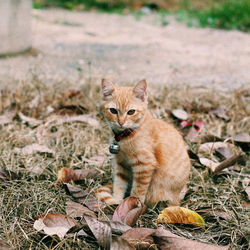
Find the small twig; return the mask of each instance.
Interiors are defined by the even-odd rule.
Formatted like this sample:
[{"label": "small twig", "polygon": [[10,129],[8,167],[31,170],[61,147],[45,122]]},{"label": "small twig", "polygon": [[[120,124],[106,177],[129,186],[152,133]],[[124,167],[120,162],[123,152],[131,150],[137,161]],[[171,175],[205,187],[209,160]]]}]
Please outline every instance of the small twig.
[{"label": "small twig", "polygon": [[242,159],[242,155],[234,155],[229,158],[221,162],[215,169],[213,173],[213,176],[217,175],[217,173],[218,173],[224,169],[231,166],[237,162],[242,161],[243,157]]}]

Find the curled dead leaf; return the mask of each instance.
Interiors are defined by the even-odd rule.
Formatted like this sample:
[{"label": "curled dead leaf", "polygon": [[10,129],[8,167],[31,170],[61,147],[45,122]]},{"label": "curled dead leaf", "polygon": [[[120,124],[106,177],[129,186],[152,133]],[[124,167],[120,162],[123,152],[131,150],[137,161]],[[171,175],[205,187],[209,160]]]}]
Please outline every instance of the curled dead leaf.
[{"label": "curled dead leaf", "polygon": [[136,222],[141,214],[143,214],[146,210],[146,205],[142,204],[140,200],[138,198],[134,197],[127,197],[126,199],[121,202],[121,203],[116,209],[113,215],[112,220],[114,221],[118,221],[126,224],[130,226],[133,226]]},{"label": "curled dead leaf", "polygon": [[164,229],[160,227],[156,229],[154,233],[152,235],[154,238],[155,243],[158,244],[158,245],[160,249],[183,250],[205,249],[206,250],[227,250],[229,246],[219,246],[200,242],[184,238],[174,234],[169,231]]},{"label": "curled dead leaf", "polygon": [[215,162],[209,159],[201,157],[202,158],[199,158],[200,163],[205,166],[211,169],[213,173],[217,167],[220,163]]},{"label": "curled dead leaf", "polygon": [[90,216],[85,215],[84,218],[91,231],[95,237],[98,243],[106,249],[110,249],[112,238],[111,239],[112,234],[111,232],[111,228],[107,223],[98,221],[98,220]]},{"label": "curled dead leaf", "polygon": [[157,222],[158,224],[161,223],[175,223],[190,224],[201,227],[204,229],[205,229],[205,222],[203,218],[197,213],[189,209],[183,207],[173,206],[172,207],[168,207],[161,211],[161,212],[158,216]]},{"label": "curled dead leaf", "polygon": [[112,239],[111,248],[109,249],[114,250],[122,250],[124,249],[129,250],[133,250],[137,249],[133,246],[126,240],[121,237],[115,236],[113,236]]},{"label": "curled dead leaf", "polygon": [[36,221],[34,223],[34,227],[37,231],[41,231],[43,230],[45,234],[52,235],[57,235],[61,239],[65,236],[69,229],[77,225],[77,222],[73,219],[59,213],[47,213],[36,217]]},{"label": "curled dead leaf", "polygon": [[224,142],[209,142],[201,144],[199,148],[199,152],[202,153],[210,154],[217,150],[217,151],[221,148],[226,148],[231,152],[235,150],[235,146],[232,144]]},{"label": "curled dead leaf", "polygon": [[[123,233],[122,238],[126,240],[132,245],[136,247],[136,249],[152,249],[149,247],[156,247],[152,235],[155,231],[155,229],[147,228],[133,228]],[[151,248],[154,249],[156,248]]]},{"label": "curled dead leaf", "polygon": [[69,182],[73,180],[74,181],[83,180],[87,178],[92,178],[96,176],[100,171],[96,169],[81,169],[75,170],[63,167],[63,168],[59,170],[58,175],[58,180],[56,181],[64,183]]},{"label": "curled dead leaf", "polygon": [[70,201],[67,201],[66,204],[66,214],[71,217],[75,218],[79,217],[83,217],[84,215],[88,215],[94,218],[96,218],[96,217],[95,213],[86,207],[85,207],[79,203],[74,202]]},{"label": "curled dead leaf", "polygon": [[229,121],[230,119],[230,118],[226,113],[225,109],[224,109],[220,107],[217,108],[211,111],[211,114],[213,114],[219,118],[224,119],[222,120]]},{"label": "curled dead leaf", "polygon": [[106,206],[106,204],[99,201],[98,200],[97,198],[88,192],[80,188],[74,186],[70,184],[64,184],[64,189],[65,187],[66,192],[73,196],[77,201],[77,202],[81,203],[86,206],[91,210],[97,212],[101,209],[105,208]]}]

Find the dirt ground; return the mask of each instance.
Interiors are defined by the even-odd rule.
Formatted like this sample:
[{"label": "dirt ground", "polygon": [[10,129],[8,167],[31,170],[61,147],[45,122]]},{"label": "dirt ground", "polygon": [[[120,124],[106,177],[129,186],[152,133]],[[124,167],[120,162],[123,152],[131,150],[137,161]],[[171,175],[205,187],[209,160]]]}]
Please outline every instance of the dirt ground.
[{"label": "dirt ground", "polygon": [[131,83],[143,78],[147,79],[149,83],[162,84],[166,85],[173,84],[204,85],[214,87],[222,87],[228,89],[236,88],[250,83],[250,74],[249,70],[250,60],[250,34],[234,31],[213,30],[208,28],[191,28],[182,23],[176,22],[174,17],[167,17],[169,25],[162,27],[160,23],[160,17],[154,14],[142,17],[139,21],[132,15],[122,16],[114,14],[104,14],[93,12],[72,12],[64,10],[33,10],[33,47],[38,53],[0,59],[0,87],[9,84],[14,79],[18,81],[26,79],[30,72],[34,72],[44,78],[59,81],[77,82],[80,73],[87,77],[98,79],[104,77],[108,77],[119,83]]}]

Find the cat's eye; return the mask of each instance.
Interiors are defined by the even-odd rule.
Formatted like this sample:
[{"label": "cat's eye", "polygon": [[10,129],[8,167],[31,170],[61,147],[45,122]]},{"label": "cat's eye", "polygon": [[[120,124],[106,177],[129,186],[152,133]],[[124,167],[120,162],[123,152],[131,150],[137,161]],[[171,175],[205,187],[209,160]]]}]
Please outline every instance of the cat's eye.
[{"label": "cat's eye", "polygon": [[130,110],[126,113],[129,115],[133,115],[135,112],[135,110],[133,109]]},{"label": "cat's eye", "polygon": [[118,114],[118,111],[114,108],[110,108],[110,112],[113,114]]}]

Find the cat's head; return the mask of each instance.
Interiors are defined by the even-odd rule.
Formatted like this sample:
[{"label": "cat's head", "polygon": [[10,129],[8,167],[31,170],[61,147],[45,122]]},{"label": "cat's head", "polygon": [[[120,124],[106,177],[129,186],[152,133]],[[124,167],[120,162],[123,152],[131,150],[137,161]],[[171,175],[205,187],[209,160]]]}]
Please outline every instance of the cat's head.
[{"label": "cat's head", "polygon": [[122,87],[114,86],[110,81],[103,79],[102,82],[102,108],[107,121],[109,125],[113,130],[117,131],[122,131],[126,129],[135,129],[139,127],[142,123],[144,119],[147,109],[147,85],[146,80],[142,80],[133,87]]}]

